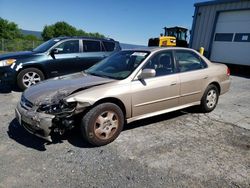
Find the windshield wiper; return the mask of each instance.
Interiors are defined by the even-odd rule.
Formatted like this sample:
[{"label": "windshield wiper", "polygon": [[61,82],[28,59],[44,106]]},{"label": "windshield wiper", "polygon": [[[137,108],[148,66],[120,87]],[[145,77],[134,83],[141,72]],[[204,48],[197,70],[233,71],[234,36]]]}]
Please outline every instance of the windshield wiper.
[{"label": "windshield wiper", "polygon": [[102,75],[96,74],[98,73],[88,72],[84,72],[87,74],[95,76],[102,77]]},{"label": "windshield wiper", "polygon": [[116,79],[112,77],[107,75],[103,75],[91,72],[86,72],[84,71],[85,74],[93,75],[94,76],[106,78],[114,79]]}]

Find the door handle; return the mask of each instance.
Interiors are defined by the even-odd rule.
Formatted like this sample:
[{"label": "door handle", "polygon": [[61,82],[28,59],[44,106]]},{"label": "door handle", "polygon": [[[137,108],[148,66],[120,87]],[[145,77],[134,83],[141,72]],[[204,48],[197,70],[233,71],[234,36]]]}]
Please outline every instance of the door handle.
[{"label": "door handle", "polygon": [[173,82],[169,85],[172,86],[177,85],[177,82]]},{"label": "door handle", "polygon": [[202,79],[207,79],[208,77],[208,75],[207,75]]}]

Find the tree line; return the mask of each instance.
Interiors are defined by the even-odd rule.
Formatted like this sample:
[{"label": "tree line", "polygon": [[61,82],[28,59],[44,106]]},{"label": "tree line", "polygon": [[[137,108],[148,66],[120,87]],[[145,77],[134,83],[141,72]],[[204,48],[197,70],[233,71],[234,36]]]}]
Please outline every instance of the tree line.
[{"label": "tree line", "polygon": [[49,25],[45,25],[43,29],[41,34],[41,38],[38,37],[34,35],[24,35],[21,31],[21,30],[16,23],[7,20],[0,17],[0,41],[2,47],[3,45],[4,47],[3,40],[9,41],[13,41],[11,42],[13,43],[6,45],[5,50],[2,49],[2,51],[13,51],[13,48],[10,46],[18,46],[17,44],[18,42],[19,46],[17,50],[16,48],[15,51],[20,50],[26,50],[24,46],[26,45],[19,45],[20,41],[33,41],[34,46],[34,42],[41,43],[42,41],[46,41],[52,38],[58,37],[61,36],[80,36],[93,37],[102,38],[106,37],[104,35],[97,32],[93,33],[91,32],[87,32],[81,29],[77,29],[77,28],[63,21],[57,22],[55,24]]}]

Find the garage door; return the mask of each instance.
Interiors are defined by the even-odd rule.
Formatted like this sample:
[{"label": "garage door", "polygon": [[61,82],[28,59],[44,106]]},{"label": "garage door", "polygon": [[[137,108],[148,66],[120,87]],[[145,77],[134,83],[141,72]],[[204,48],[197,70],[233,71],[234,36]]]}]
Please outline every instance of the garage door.
[{"label": "garage door", "polygon": [[216,62],[222,62],[232,64],[250,65],[250,10],[246,10],[242,11],[238,11],[220,12],[216,26],[212,47],[210,59]]}]

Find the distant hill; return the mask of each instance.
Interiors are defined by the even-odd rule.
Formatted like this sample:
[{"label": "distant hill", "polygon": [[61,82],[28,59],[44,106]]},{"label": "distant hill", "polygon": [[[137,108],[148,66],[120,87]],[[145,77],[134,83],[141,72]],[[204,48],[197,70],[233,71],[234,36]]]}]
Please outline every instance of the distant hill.
[{"label": "distant hill", "polygon": [[[42,38],[41,35],[42,32],[38,31],[25,30],[21,29],[22,34],[25,35],[34,35],[39,38]],[[124,43],[120,43],[122,49],[127,49],[142,48],[146,46],[141,45],[137,45]]]},{"label": "distant hill", "polygon": [[33,35],[39,38],[42,38],[41,35],[42,32],[38,31],[25,30],[21,29],[22,34],[25,35]]}]

